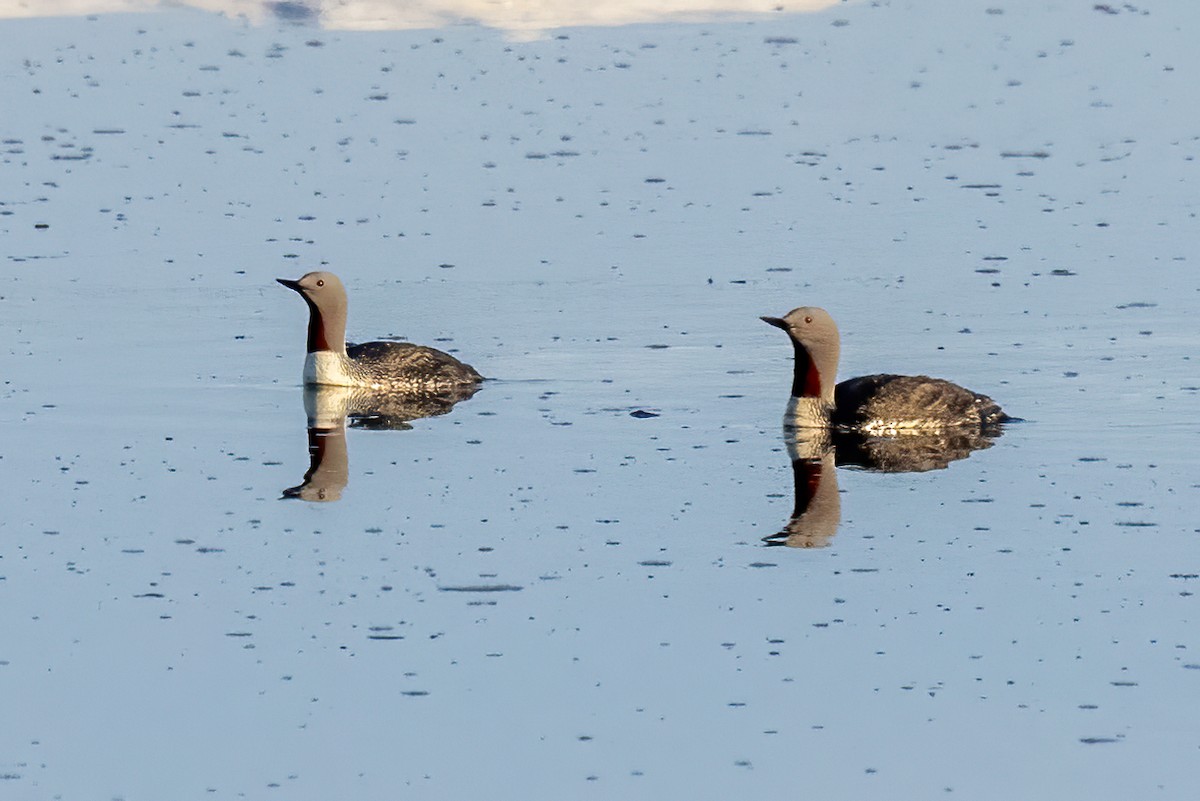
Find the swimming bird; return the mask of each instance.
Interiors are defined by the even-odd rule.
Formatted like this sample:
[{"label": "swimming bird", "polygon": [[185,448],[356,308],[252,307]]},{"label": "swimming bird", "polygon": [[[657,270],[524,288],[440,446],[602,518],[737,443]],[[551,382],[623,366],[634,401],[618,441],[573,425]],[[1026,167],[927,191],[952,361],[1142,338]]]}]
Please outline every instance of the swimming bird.
[{"label": "swimming bird", "polygon": [[785,424],[799,428],[826,428],[875,435],[889,435],[961,428],[995,432],[1003,422],[1010,419],[992,399],[945,380],[921,376],[878,374],[849,379],[834,385],[840,352],[840,339],[837,327],[829,313],[819,307],[799,307],[781,318],[761,317],[764,322],[785,330],[794,345],[795,357],[793,386]]},{"label": "swimming bird", "polygon": [[279,283],[299,293],[309,307],[307,350],[303,376],[305,384],[356,387],[396,392],[440,393],[478,384],[484,379],[474,368],[439,350],[405,342],[375,341],[349,346],[345,340],[347,297],[343,284],[335,274],[325,271],[308,272],[298,280],[276,279]]}]

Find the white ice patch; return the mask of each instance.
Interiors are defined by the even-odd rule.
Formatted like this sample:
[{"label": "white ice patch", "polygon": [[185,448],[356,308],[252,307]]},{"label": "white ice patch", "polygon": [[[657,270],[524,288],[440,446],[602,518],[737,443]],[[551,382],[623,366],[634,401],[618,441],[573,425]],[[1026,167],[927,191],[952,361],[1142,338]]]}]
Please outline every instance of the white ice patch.
[{"label": "white ice patch", "polygon": [[437,29],[448,25],[477,24],[507,31],[516,39],[542,38],[546,31],[562,27],[608,26],[652,23],[747,19],[777,15],[782,12],[816,12],[837,4],[839,0],[660,0],[650,3],[634,0],[561,0],[554,2],[499,2],[492,0],[339,0],[335,2],[303,2],[281,3],[270,0],[42,0],[35,2],[0,0],[0,19],[127,12],[144,13],[158,9],[189,6],[260,24],[280,19],[315,24],[330,30],[392,30]]}]

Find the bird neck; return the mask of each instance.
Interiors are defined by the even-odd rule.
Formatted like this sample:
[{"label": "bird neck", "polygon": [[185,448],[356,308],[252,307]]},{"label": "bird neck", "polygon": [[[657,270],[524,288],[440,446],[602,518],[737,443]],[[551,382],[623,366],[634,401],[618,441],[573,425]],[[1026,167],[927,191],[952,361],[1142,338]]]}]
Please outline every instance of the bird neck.
[{"label": "bird neck", "polygon": [[807,347],[795,341],[795,357],[793,383],[791,394],[793,398],[811,398],[818,399],[831,406],[834,398],[834,380],[837,355],[833,354],[832,365],[829,359],[816,360]]},{"label": "bird neck", "polygon": [[308,327],[307,348],[307,353],[314,353],[322,351],[330,351],[346,356],[345,342],[345,313],[329,312],[324,312],[319,308],[312,301],[305,297],[310,310],[310,315]]}]

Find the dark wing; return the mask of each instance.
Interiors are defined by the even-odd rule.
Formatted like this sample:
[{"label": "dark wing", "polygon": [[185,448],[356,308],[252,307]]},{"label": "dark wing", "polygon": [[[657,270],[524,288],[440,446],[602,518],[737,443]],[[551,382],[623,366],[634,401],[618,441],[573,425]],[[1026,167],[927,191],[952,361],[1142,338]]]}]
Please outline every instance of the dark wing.
[{"label": "dark wing", "polygon": [[437,349],[405,342],[373,341],[347,347],[348,356],[365,365],[376,363],[386,366],[388,372],[395,374],[411,373],[415,376],[425,376],[450,383],[477,383],[483,380],[482,376],[473,368],[450,355]]},{"label": "dark wing", "polygon": [[1001,409],[990,397],[974,392],[948,381],[922,376],[906,376],[879,374],[846,380],[835,387],[835,425],[853,427],[875,420],[925,420],[944,423],[946,427],[977,427],[983,429],[994,429],[1008,418]]}]

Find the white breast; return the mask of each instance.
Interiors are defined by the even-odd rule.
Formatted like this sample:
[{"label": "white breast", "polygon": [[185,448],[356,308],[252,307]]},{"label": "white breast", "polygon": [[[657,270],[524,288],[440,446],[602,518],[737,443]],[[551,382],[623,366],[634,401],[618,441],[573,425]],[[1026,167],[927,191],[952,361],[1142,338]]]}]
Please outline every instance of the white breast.
[{"label": "white breast", "polygon": [[354,386],[355,383],[346,371],[343,357],[330,351],[319,351],[307,354],[304,366],[303,380],[305,384],[314,384],[338,386]]},{"label": "white breast", "polygon": [[830,424],[830,410],[820,398],[804,397],[792,397],[789,402],[784,419],[785,426],[797,428],[827,428]]}]

